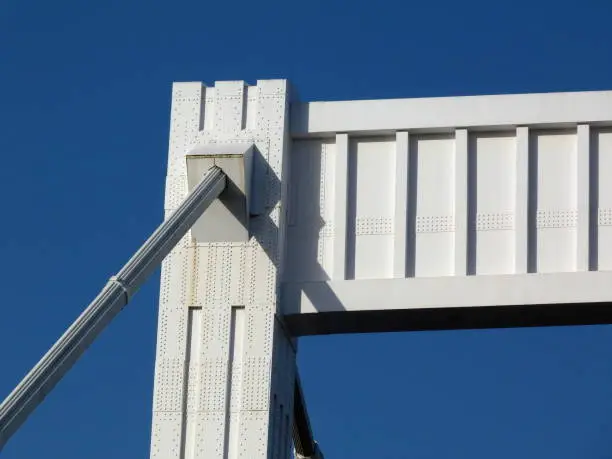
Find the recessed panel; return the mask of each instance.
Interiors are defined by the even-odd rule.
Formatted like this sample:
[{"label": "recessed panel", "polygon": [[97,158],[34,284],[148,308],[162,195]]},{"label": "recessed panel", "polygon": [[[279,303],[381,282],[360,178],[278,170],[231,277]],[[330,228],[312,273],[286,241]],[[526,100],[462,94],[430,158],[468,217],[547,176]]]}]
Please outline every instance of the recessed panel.
[{"label": "recessed panel", "polygon": [[536,268],[537,272],[555,272],[574,271],[576,264],[577,204],[576,195],[577,139],[575,130],[569,131],[546,131],[534,132],[531,139],[530,152],[532,156],[530,167],[536,169],[531,182],[532,189],[529,194],[535,193],[536,206],[532,209],[531,224],[535,224]]},{"label": "recessed panel", "polygon": [[411,180],[416,180],[416,186],[411,186],[413,192],[409,197],[409,207],[414,206],[415,216],[412,231],[414,235],[414,243],[411,248],[413,253],[409,255],[414,266],[414,275],[418,277],[443,276],[452,275],[454,271],[454,169],[454,137],[446,135],[430,135],[428,136],[415,136],[411,138],[410,152],[411,156]]},{"label": "recessed panel", "polygon": [[348,196],[349,222],[349,241],[347,247],[348,275],[357,279],[372,278],[392,278],[393,248],[393,223],[395,183],[395,138],[360,138],[351,140],[349,158],[349,192]]},{"label": "recessed panel", "polygon": [[478,133],[471,136],[469,156],[470,172],[470,200],[476,199],[471,203],[473,210],[470,214],[470,230],[474,244],[470,247],[473,266],[471,272],[477,274],[499,274],[512,273],[514,269],[514,219],[515,201],[514,196],[516,172],[516,138],[514,133],[498,132],[500,133]]}]

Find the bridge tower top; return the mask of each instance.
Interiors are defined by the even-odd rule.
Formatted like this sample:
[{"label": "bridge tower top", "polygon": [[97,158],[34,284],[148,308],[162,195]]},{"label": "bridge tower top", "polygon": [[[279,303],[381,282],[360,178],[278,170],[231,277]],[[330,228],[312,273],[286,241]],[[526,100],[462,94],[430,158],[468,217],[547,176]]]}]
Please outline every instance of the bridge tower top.
[{"label": "bridge tower top", "polygon": [[174,83],[165,208],[169,215],[189,190],[189,156],[200,150],[252,151],[248,226],[241,237],[198,237],[198,223],[164,263],[162,273],[152,443],[153,458],[287,458],[293,411],[297,336],[332,333],[592,323],[612,322],[607,304],[612,297],[612,183],[605,175],[612,169],[612,91],[327,102],[305,102],[290,98],[292,93],[286,80],[262,80],[251,86],[241,81],[218,82],[210,86],[195,82]]}]

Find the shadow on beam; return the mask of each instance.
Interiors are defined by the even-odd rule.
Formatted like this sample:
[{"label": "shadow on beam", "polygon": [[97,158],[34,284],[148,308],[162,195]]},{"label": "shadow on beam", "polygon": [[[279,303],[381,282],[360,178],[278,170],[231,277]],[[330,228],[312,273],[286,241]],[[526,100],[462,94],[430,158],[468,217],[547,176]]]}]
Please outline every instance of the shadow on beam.
[{"label": "shadow on beam", "polygon": [[612,324],[612,302],[529,305],[433,308],[393,310],[339,311],[285,315],[284,320],[291,333],[295,336],[359,333],[477,329],[557,326]]}]

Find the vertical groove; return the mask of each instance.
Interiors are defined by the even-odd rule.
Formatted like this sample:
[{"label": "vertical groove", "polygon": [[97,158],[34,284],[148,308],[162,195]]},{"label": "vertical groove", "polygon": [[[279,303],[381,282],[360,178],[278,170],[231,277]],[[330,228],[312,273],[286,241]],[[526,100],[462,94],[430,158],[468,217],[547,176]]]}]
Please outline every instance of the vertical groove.
[{"label": "vertical groove", "polygon": [[416,273],[416,226],[418,183],[418,145],[416,136],[412,136],[407,140],[409,141],[408,152],[408,187],[407,210],[407,243],[406,266],[406,277],[415,277]]},{"label": "vertical groove", "polygon": [[345,251],[345,255],[344,259],[345,265],[345,270],[344,279],[355,279],[356,267],[356,235],[357,205],[358,161],[359,161],[356,142],[351,146],[350,140],[348,144],[347,185],[346,208]]},{"label": "vertical groove", "polygon": [[467,252],[466,259],[468,275],[475,275],[478,273],[477,259],[477,253],[478,249],[477,245],[478,239],[476,224],[478,208],[478,162],[477,139],[475,135],[468,135],[467,166],[467,244],[466,248]]},{"label": "vertical groove", "polygon": [[467,242],[468,236],[467,232],[468,204],[468,133],[467,129],[457,129],[455,133],[455,182],[454,201],[455,229],[454,244],[455,250],[454,275],[459,276],[466,275],[467,271]]},{"label": "vertical groove", "polygon": [[599,208],[599,134],[597,130],[590,130],[590,140],[589,144],[590,158],[590,169],[589,192],[590,196],[589,209],[590,216],[589,221],[589,270],[595,271],[599,270],[599,263],[598,259],[599,251],[599,222],[598,222]]},{"label": "vertical groove", "polygon": [[529,209],[530,195],[529,184],[530,180],[529,161],[529,127],[518,127],[516,131],[516,165],[514,173],[515,175],[515,219],[514,225],[515,229],[515,274],[524,274],[528,272],[529,246]]},{"label": "vertical groove", "polygon": [[589,241],[590,237],[590,192],[591,188],[589,183],[591,174],[590,169],[591,164],[590,155],[590,132],[589,125],[579,125],[577,129],[577,146],[576,159],[577,163],[576,192],[577,210],[576,253],[576,271],[582,272],[589,270],[591,265]]},{"label": "vertical groove", "polygon": [[181,449],[180,456],[183,459],[193,459],[195,455],[196,429],[197,420],[190,418],[188,414],[191,411],[190,400],[196,400],[199,391],[196,383],[194,388],[189,382],[197,372],[199,364],[199,350],[201,339],[201,308],[188,308],[187,329],[187,345],[185,359],[185,370],[183,400],[183,413]]},{"label": "vertical groove", "polygon": [[527,202],[527,217],[526,221],[527,233],[526,268],[528,273],[538,273],[538,236],[539,238],[537,223],[539,181],[539,141],[538,135],[529,132],[527,136],[527,171],[524,173],[527,178],[527,186],[526,190]]},{"label": "vertical groove", "polygon": [[204,91],[203,105],[204,105],[203,111],[202,126],[202,130],[213,130],[215,127],[214,119],[215,119],[215,87],[207,87]]},{"label": "vertical groove", "polygon": [[335,225],[333,251],[333,280],[346,280],[347,256],[347,202],[349,171],[349,156],[348,151],[349,147],[347,134],[336,134],[336,155],[334,185],[335,190],[334,203]]},{"label": "vertical groove", "polygon": [[202,85],[202,91],[200,94],[200,121],[198,127],[198,131],[203,131],[206,124],[206,90],[207,90],[206,86]]},{"label": "vertical groove", "polygon": [[248,117],[248,86],[245,84],[242,89],[242,109],[241,124],[240,129],[243,130],[247,129]]},{"label": "vertical groove", "polygon": [[[238,439],[239,429],[239,404],[241,381],[234,377],[238,370],[242,371],[244,345],[245,313],[244,307],[231,307],[230,331],[229,346],[229,356],[226,392],[227,396],[226,403],[225,428],[224,459],[237,459],[239,454],[239,443]],[[232,408],[233,404],[237,407],[232,417]]]},{"label": "vertical groove", "polygon": [[243,129],[252,130],[256,129],[257,125],[256,114],[257,116],[258,86],[245,86],[244,102],[243,115]]},{"label": "vertical groove", "polygon": [[408,215],[407,211],[408,193],[409,155],[409,136],[408,132],[396,132],[396,138],[395,161],[395,192],[394,217],[393,278],[405,278],[407,269],[406,255],[407,253],[407,225]]}]

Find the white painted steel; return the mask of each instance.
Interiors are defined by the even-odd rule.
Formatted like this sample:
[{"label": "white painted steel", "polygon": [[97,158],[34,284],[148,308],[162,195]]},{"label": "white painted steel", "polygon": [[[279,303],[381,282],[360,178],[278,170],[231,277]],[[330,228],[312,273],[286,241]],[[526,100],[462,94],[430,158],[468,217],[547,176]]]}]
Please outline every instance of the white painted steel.
[{"label": "white painted steel", "polygon": [[277,317],[281,310],[278,295],[285,259],[289,161],[289,86],[284,80],[266,80],[249,87],[242,81],[218,82],[210,88],[198,83],[176,83],[173,87],[172,110],[166,201],[170,207],[187,192],[189,179],[186,164],[188,156],[215,150],[223,155],[230,145],[241,151],[245,146],[252,146],[252,195],[250,201],[249,238],[235,237],[235,232],[223,234],[223,225],[217,222],[217,231],[213,241],[210,232],[194,230],[164,261],[162,268],[152,423],[151,458],[178,459],[289,458],[295,373],[295,343],[286,333]]},{"label": "white painted steel", "polygon": [[580,124],[577,128],[577,153],[576,168],[576,207],[578,212],[577,221],[576,246],[576,271],[589,271],[592,266],[592,259],[590,251],[591,247],[590,241],[591,237],[591,172],[591,133],[589,125]]},{"label": "white painted steel", "polygon": [[348,210],[347,206],[349,189],[349,143],[347,134],[337,134],[336,141],[334,176],[332,183],[334,187],[334,204],[335,232],[333,258],[333,278],[340,280],[346,279],[347,275],[347,261],[346,257],[347,249],[347,226]]},{"label": "white painted steel", "polygon": [[[285,314],[302,314],[332,312],[380,311],[439,308],[476,308],[484,306],[508,306],[587,303],[604,303],[601,308],[609,308],[608,303],[612,302],[612,272],[578,272],[574,273],[558,273],[484,276],[446,276],[438,278],[379,279],[299,283],[286,283]],[[330,295],[334,297],[334,301],[329,301]]]},{"label": "white painted steel", "polygon": [[592,187],[593,189],[592,195],[595,199],[591,204],[591,210],[592,214],[591,225],[596,228],[596,232],[591,233],[592,238],[591,249],[594,254],[593,264],[600,270],[612,270],[612,180],[610,180],[610,171],[612,171],[612,130],[598,130],[592,134],[594,163],[599,165],[590,171],[595,179]]},{"label": "white painted steel", "polygon": [[[338,135],[343,149],[348,136],[348,165],[331,139],[294,139],[292,160],[294,164],[292,225],[289,232],[287,282],[354,279],[383,279],[395,277],[426,277],[595,271],[610,269],[612,234],[608,229],[612,216],[612,187],[606,173],[612,169],[612,129],[601,125],[590,126],[577,119],[574,125],[551,129],[523,126],[501,129],[483,124],[475,130],[460,128],[448,133],[399,133],[394,137],[349,132]],[[492,110],[491,119],[508,104],[495,105],[496,96],[484,105]],[[346,196],[337,194],[346,188],[338,183],[346,176],[348,183]],[[316,211],[303,206],[307,202],[319,204]],[[304,169],[307,163],[315,165],[311,170]],[[350,106],[359,111],[359,102]],[[545,94],[543,101],[552,100]]]},{"label": "white painted steel", "polygon": [[402,278],[406,276],[407,249],[408,235],[407,231],[408,227],[408,200],[409,178],[410,174],[409,167],[409,132],[400,131],[396,133],[396,139],[395,143],[396,147],[394,169],[395,167],[395,192],[393,221],[394,225],[393,232],[393,277]]},{"label": "white painted steel", "polygon": [[454,174],[454,207],[453,211],[455,228],[454,235],[454,274],[459,276],[470,274],[468,264],[469,251],[468,242],[468,225],[469,211],[468,207],[470,202],[469,189],[469,183],[471,176],[469,169],[468,159],[469,153],[469,139],[467,129],[458,129],[455,131]]},{"label": "white painted steel", "polygon": [[233,458],[287,459],[295,372],[295,341],[290,335],[346,332],[612,322],[612,232],[612,105],[612,92],[570,93],[305,103],[294,102],[289,112],[289,90],[285,81],[259,81],[253,87],[237,81],[206,87],[199,83],[174,84],[166,204],[169,211],[187,190],[186,156],[190,150],[218,145],[254,145],[250,240],[185,240],[164,263],[162,274],[151,457],[168,459]]},{"label": "white painted steel", "polygon": [[[428,316],[431,323],[421,326],[447,328],[492,323],[504,326],[505,314],[521,314],[522,320],[508,319],[505,326],[566,324],[573,323],[605,323],[612,321],[611,294],[605,287],[612,279],[612,217],[612,91],[596,92],[298,103],[292,106],[291,130],[293,141],[292,207],[283,306],[290,328],[297,333],[327,333],[371,330],[366,322],[358,322],[354,313],[401,310],[458,309],[446,322],[441,314]],[[500,306],[498,322],[489,318],[490,310],[475,308]],[[379,314],[373,329],[384,332],[384,322]],[[339,275],[338,264],[347,267],[345,276]],[[409,323],[388,325],[410,329]],[[304,207],[308,203],[318,203],[317,209]],[[515,312],[500,308],[515,305]],[[389,314],[389,320],[398,320],[399,315]],[[340,193],[348,181],[346,196]],[[347,162],[343,153],[349,144]]]},{"label": "white painted steel", "polygon": [[422,131],[451,130],[455,128],[494,128],[528,125],[546,126],[573,125],[581,123],[610,125],[612,118],[612,91],[581,92],[450,97],[324,102],[306,102],[293,104],[291,115],[291,133],[294,138],[313,137],[333,135],[337,132],[349,133],[386,132],[401,130]]},{"label": "white painted steel", "polygon": [[193,191],[169,218],[163,222],[119,272],[113,276],[101,292],[9,395],[0,406],[0,449],[53,388],[70,369],[87,348],[129,301],[130,297],[137,291],[151,273],[190,228],[196,220],[221,193],[225,187],[226,181],[225,174],[217,167],[211,167]]},{"label": "white painted steel", "polygon": [[253,153],[253,145],[249,143],[241,144],[219,144],[199,146],[189,151],[186,157],[188,190],[193,189],[200,181],[203,171],[214,165],[220,167],[227,176],[228,185],[223,195],[211,205],[207,211],[206,215],[197,220],[191,230],[192,238],[199,242],[232,242],[249,241],[249,214],[254,213],[251,207],[251,188]]},{"label": "white painted steel", "polygon": [[[499,208],[514,209],[512,227],[514,231],[513,238],[514,246],[512,252],[505,257],[508,263],[514,264],[514,272],[511,267],[507,272],[519,274],[527,273],[530,269],[529,262],[530,245],[529,222],[532,203],[530,199],[530,178],[529,127],[522,126],[516,129],[514,147],[508,144],[507,151],[513,164],[509,164],[505,169],[513,171],[514,193],[513,199],[506,197],[506,206],[499,206]],[[497,166],[498,174],[504,174],[504,168]],[[502,247],[511,247],[512,242],[507,241]],[[506,183],[497,181],[500,184]]]}]

